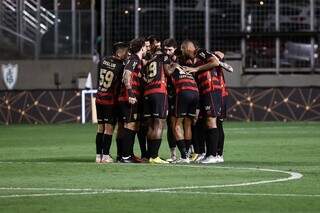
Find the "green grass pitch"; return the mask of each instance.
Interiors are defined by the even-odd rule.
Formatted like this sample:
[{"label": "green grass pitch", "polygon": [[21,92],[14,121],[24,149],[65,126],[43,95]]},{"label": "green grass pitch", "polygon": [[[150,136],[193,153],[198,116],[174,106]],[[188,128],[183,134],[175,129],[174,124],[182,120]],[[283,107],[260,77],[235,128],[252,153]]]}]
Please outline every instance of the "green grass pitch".
[{"label": "green grass pitch", "polygon": [[[94,163],[95,155],[95,125],[88,124],[84,125],[77,124],[55,125],[24,125],[0,126],[0,212],[109,212],[155,212],[159,213],[178,212],[320,212],[320,123],[272,123],[255,123],[225,122],[226,143],[225,148],[225,163],[216,165],[204,166],[192,164],[184,166],[173,165],[125,164],[112,164],[98,165]],[[164,158],[169,157],[167,142],[164,138],[159,155]],[[111,154],[115,157],[115,146],[113,142]],[[296,174],[295,179],[290,181],[291,174]],[[135,143],[136,154],[140,154]],[[302,179],[296,176],[302,174]]]}]

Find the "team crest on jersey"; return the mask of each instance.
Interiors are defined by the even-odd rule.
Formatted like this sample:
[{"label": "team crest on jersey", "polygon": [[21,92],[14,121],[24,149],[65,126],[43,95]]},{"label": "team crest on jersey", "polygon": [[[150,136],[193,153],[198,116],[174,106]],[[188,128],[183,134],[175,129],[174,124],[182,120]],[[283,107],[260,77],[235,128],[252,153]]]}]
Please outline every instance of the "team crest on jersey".
[{"label": "team crest on jersey", "polygon": [[136,69],[135,68],[137,64],[137,62],[133,62],[132,67],[132,69]]},{"label": "team crest on jersey", "polygon": [[6,64],[8,65],[2,65],[2,71],[4,82],[8,90],[9,88],[9,90],[13,89],[17,81],[18,73],[18,67],[17,63],[16,65],[10,64]]}]

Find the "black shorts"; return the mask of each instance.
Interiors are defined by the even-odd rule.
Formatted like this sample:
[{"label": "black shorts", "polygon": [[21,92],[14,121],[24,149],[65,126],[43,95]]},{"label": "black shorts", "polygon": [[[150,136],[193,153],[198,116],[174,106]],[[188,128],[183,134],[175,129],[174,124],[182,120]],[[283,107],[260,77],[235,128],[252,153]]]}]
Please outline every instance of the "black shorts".
[{"label": "black shorts", "polygon": [[217,117],[221,115],[221,92],[219,91],[213,91],[215,92],[211,92],[204,94],[200,95],[200,109],[201,115],[203,115],[205,117]]},{"label": "black shorts", "polygon": [[126,123],[135,122],[139,121],[140,117],[139,108],[138,103],[132,105],[127,102],[119,102],[119,120]]},{"label": "black shorts", "polygon": [[158,94],[153,94],[145,96],[144,95],[143,106],[144,114],[144,118],[155,118],[166,119],[166,118],[168,114],[168,99],[166,94],[156,93]]},{"label": "black shorts", "polygon": [[116,105],[104,105],[96,103],[96,108],[98,124],[110,124],[115,125],[117,120],[117,107],[114,106]]},{"label": "black shorts", "polygon": [[187,117],[189,117],[194,118],[196,115],[196,111],[199,99],[199,93],[195,91],[184,91],[182,92],[177,94],[176,97],[176,101],[174,109],[174,116],[178,118]]}]

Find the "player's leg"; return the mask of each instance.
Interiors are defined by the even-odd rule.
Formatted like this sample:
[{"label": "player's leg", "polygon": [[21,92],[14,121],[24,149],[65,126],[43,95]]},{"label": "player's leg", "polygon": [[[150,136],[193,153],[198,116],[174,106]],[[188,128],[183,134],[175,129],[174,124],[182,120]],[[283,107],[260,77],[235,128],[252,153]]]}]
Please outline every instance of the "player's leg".
[{"label": "player's leg", "polygon": [[148,126],[144,123],[146,123],[145,119],[142,123],[141,121],[140,124],[139,130],[137,134],[138,139],[141,152],[141,159],[148,159],[149,157],[147,153],[147,138]]},{"label": "player's leg", "polygon": [[[187,152],[184,135],[184,125],[183,127],[184,118],[186,117],[188,109],[188,98],[183,91],[182,93],[176,94],[176,102],[174,111],[175,121],[173,126],[173,130],[178,149],[179,149],[180,153],[180,157],[179,162],[184,163],[181,161],[190,161],[187,157]],[[184,162],[187,163],[189,162]]]},{"label": "player's leg", "polygon": [[122,147],[122,158],[121,162],[126,163],[131,163],[135,162],[133,160],[132,151],[133,149],[135,136],[137,128],[137,122],[124,122],[124,127],[122,133],[122,138],[121,140],[122,144],[121,149]]},{"label": "player's leg", "polygon": [[195,125],[195,131],[193,131],[193,139],[197,141],[198,147],[199,149],[197,159],[196,157],[195,162],[199,163],[200,162],[206,157],[205,142],[205,126],[202,117],[199,117]]},{"label": "player's leg", "polygon": [[151,106],[152,106],[151,111],[151,115],[152,117],[150,127],[150,133],[148,139],[148,149],[150,156],[149,162],[152,163],[168,163],[160,158],[159,155],[159,149],[161,145],[163,129],[164,128],[165,120],[167,116],[167,95],[163,94],[154,94],[150,96]]},{"label": "player's leg", "polygon": [[101,163],[110,163],[114,161],[110,155],[110,149],[112,141],[113,130],[114,128],[112,124],[111,124],[108,123],[104,125],[104,137],[102,147],[103,155],[101,161]]},{"label": "player's leg", "polygon": [[110,149],[112,141],[112,137],[115,123],[116,119],[115,112],[116,114],[116,110],[114,106],[105,106],[104,131],[102,148],[103,152],[103,154],[101,162],[104,163],[109,163],[113,162],[113,160],[110,155]]},{"label": "player's leg", "polygon": [[168,95],[168,112],[169,112],[168,116],[166,120],[167,124],[167,138],[168,144],[170,151],[170,158],[166,160],[169,162],[175,161],[176,159],[176,143],[173,132],[173,126],[175,117],[173,116],[174,114],[175,102],[175,98],[173,94],[172,96],[171,94],[170,99]]},{"label": "player's leg", "polygon": [[199,93],[195,91],[186,91],[186,96],[185,101],[186,99],[187,112],[186,116],[184,120],[184,137],[186,145],[188,156],[193,161],[197,158],[197,154],[195,153],[194,148],[192,145],[192,127],[194,122],[195,122],[197,115],[197,108],[199,100]]},{"label": "player's leg", "polygon": [[185,117],[183,121],[184,136],[185,146],[186,144],[187,157],[189,158],[191,153],[190,149],[192,137],[192,119],[189,117]]},{"label": "player's leg", "polygon": [[104,110],[102,105],[96,103],[96,107],[98,123],[96,134],[96,141],[95,139],[96,145],[96,163],[101,163],[102,153],[103,136],[104,130]]},{"label": "player's leg", "polygon": [[147,146],[147,137],[149,129],[149,125],[148,124],[151,116],[150,107],[151,107],[149,101],[148,96],[146,96],[143,98],[143,102],[141,105],[141,120],[139,130],[137,134],[138,139],[141,152],[141,159],[146,162],[147,160],[148,162],[150,155],[149,157]]},{"label": "player's leg", "polygon": [[165,161],[171,162],[175,161],[177,159],[176,156],[176,142],[175,137],[173,131],[173,129],[175,121],[175,117],[170,115],[167,119],[167,139],[170,151],[170,158]]},{"label": "player's leg", "polygon": [[121,162],[128,163],[129,163],[133,162],[132,157],[132,152],[134,144],[134,140],[135,136],[138,126],[138,121],[137,123],[138,117],[138,108],[137,104],[132,105],[128,103],[122,103],[121,105],[120,103],[121,112],[122,110],[121,115],[124,122],[123,124],[123,128],[121,132],[121,151],[122,157]]},{"label": "player's leg", "polygon": [[174,135],[176,140],[177,146],[180,152],[180,155],[181,159],[187,159],[187,153],[186,144],[184,138],[184,127],[183,122],[184,124],[184,119],[182,116],[181,118],[177,118],[175,119],[174,130]]},{"label": "player's leg", "polygon": [[117,152],[117,161],[121,161],[122,157],[122,140],[123,136],[122,135],[123,130],[124,126],[123,128],[124,125],[122,121],[118,121],[117,136],[116,136]]},{"label": "player's leg", "polygon": [[217,156],[218,143],[219,137],[219,133],[217,127],[217,117],[219,114],[221,110],[220,105],[221,102],[220,93],[217,92],[213,93],[214,92],[207,94],[207,101],[205,107],[207,109],[206,118],[206,131],[205,135],[207,152],[206,155],[206,159],[200,162],[203,163],[218,163]]},{"label": "player's leg", "polygon": [[[155,161],[159,161],[159,149],[161,144],[163,128],[164,126],[164,119],[156,118],[155,117],[152,121],[151,126],[152,124],[152,128],[150,128],[152,131],[150,133],[148,141],[150,142],[148,144],[150,157],[150,162]],[[158,160],[155,160],[156,159]]]},{"label": "player's leg", "polygon": [[217,121],[217,125],[219,133],[218,148],[218,158],[219,162],[224,162],[223,156],[224,146],[225,136],[223,126],[223,119],[218,119]]}]

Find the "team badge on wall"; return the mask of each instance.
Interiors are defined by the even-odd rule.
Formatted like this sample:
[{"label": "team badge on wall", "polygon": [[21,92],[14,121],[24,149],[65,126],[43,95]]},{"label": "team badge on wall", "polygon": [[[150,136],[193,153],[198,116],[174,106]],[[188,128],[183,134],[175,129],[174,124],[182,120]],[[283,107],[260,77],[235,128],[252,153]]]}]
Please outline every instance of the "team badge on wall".
[{"label": "team badge on wall", "polygon": [[7,89],[12,90],[14,87],[17,81],[18,73],[18,66],[16,63],[15,65],[11,64],[6,64],[8,65],[2,65],[1,70],[2,68],[2,74],[4,82],[7,88]]}]

